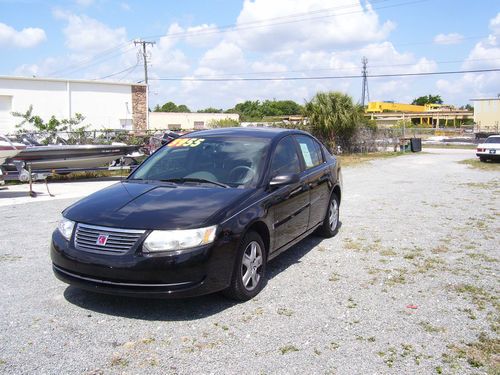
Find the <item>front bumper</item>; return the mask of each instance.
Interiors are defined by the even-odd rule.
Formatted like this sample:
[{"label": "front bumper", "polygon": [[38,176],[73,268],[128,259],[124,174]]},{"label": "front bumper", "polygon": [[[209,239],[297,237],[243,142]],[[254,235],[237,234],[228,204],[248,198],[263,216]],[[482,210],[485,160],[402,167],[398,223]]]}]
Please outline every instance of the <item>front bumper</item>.
[{"label": "front bumper", "polygon": [[122,255],[97,254],[78,250],[56,230],[52,235],[51,252],[54,273],[57,278],[71,285],[95,292],[118,295],[155,298],[181,298],[202,295],[222,290],[228,287],[231,279],[236,248],[236,241],[219,239],[212,244],[176,254],[142,254],[139,246]]}]

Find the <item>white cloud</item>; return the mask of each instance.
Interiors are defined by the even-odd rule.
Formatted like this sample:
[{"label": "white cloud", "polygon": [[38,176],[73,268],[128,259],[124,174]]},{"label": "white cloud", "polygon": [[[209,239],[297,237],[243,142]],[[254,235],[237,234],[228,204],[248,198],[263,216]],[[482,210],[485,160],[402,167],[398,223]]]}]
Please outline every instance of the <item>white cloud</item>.
[{"label": "white cloud", "polygon": [[66,39],[65,43],[68,48],[75,51],[80,55],[95,54],[117,46],[126,42],[126,30],[124,27],[112,28],[96,20],[85,15],[78,15],[60,10],[55,10],[53,15],[57,18],[67,20],[67,24],[63,31]]},{"label": "white cloud", "polygon": [[0,46],[13,47],[24,48],[28,48],[33,47],[41,43],[46,40],[46,35],[44,30],[40,28],[25,28],[19,31],[8,25],[0,22]]},{"label": "white cloud", "polygon": [[187,43],[196,47],[206,47],[211,44],[213,44],[217,41],[221,39],[219,32],[219,30],[215,24],[202,24],[196,26],[188,27],[186,31],[188,33],[185,39]]},{"label": "white cloud", "polygon": [[[500,72],[486,72],[484,73],[468,73],[456,79],[439,79],[436,83],[436,88],[451,98],[464,102],[473,97],[484,97],[496,95],[500,86]],[[487,38],[476,43],[470,52],[467,58],[461,66],[464,70],[497,68],[500,61],[500,44],[498,40],[500,37],[500,12],[495,17],[490,20],[489,25],[491,33]]]},{"label": "white cloud", "polygon": [[494,35],[498,36],[499,34],[500,36],[500,11],[494,18],[490,20],[489,26]]},{"label": "white cloud", "polygon": [[380,24],[378,17],[368,2],[364,8],[360,1],[340,0],[333,2],[334,6],[327,6],[323,0],[276,0],[271,2],[264,0],[245,0],[242,10],[237,19],[238,28],[230,36],[231,40],[247,50],[258,51],[270,51],[289,48],[312,50],[382,40],[394,29],[394,24],[390,21]]},{"label": "white cloud", "polygon": [[440,34],[436,35],[434,39],[434,43],[444,45],[460,44],[463,40],[463,35],[462,35],[458,33],[450,33],[448,34]]},{"label": "white cloud", "polygon": [[200,66],[212,68],[216,70],[223,71],[238,69],[243,72],[246,71],[247,66],[242,49],[234,43],[226,41],[223,41],[213,48],[208,50],[203,56],[200,61]]},{"label": "white cloud", "polygon": [[184,29],[176,23],[170,24],[170,26],[166,34],[160,38],[157,44],[156,44],[150,49],[151,53],[151,69],[154,73],[163,74],[171,74],[186,73],[190,67],[189,62],[185,54],[179,49],[174,47],[178,44],[179,40],[178,35],[184,32]]}]

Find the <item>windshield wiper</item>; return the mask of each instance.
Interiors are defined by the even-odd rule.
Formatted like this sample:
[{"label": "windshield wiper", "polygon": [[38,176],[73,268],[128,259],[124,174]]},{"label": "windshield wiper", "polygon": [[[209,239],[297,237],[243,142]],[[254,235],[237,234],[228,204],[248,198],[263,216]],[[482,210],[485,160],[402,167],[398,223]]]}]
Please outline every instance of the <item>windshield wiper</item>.
[{"label": "windshield wiper", "polygon": [[218,182],[200,178],[194,178],[187,177],[183,178],[179,178],[163,179],[159,181],[166,182],[171,182],[178,183],[191,182],[208,183],[225,188],[229,188],[230,186],[223,183]]}]

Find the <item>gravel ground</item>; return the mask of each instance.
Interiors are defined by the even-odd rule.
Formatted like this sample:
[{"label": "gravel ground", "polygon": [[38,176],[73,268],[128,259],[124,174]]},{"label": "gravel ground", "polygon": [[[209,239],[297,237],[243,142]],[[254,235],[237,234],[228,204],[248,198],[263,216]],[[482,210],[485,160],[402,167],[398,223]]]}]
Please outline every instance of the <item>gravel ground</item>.
[{"label": "gravel ground", "polygon": [[0,294],[0,372],[12,374],[137,374],[248,373],[252,374],[393,373],[500,373],[498,330],[500,326],[498,297],[500,188],[500,172],[477,170],[456,162],[474,156],[470,150],[430,150],[424,153],[374,161],[344,170],[344,194],[341,209],[342,228],[337,236],[326,241],[312,235],[270,263],[268,284],[258,297],[246,303],[234,304],[218,294],[189,300],[146,300],[103,296],[68,287],[53,277],[48,254],[48,241],[62,209],[75,199],[57,199],[27,204],[0,206],[0,271],[3,288]]}]

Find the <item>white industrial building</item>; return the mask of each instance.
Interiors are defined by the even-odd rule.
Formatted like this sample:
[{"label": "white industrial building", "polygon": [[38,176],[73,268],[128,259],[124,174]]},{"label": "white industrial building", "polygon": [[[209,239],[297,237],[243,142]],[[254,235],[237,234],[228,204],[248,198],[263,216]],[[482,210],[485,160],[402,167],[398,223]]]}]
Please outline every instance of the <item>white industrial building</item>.
[{"label": "white industrial building", "polygon": [[206,129],[210,127],[210,122],[215,121],[229,119],[236,121],[239,121],[239,114],[225,113],[200,113],[194,112],[190,113],[172,112],[150,112],[149,117],[149,129],[159,130],[163,130],[167,129],[172,130],[181,130]]},{"label": "white industrial building", "polygon": [[500,94],[499,97],[493,98],[483,98],[471,99],[474,105],[474,113],[475,133],[500,133]]},{"label": "white industrial building", "polygon": [[85,118],[83,125],[89,125],[89,129],[95,130],[104,129],[147,129],[147,86],[143,84],[119,83],[103,81],[70,80],[64,79],[12,77],[0,76],[0,133],[7,134],[16,131],[16,125],[22,120],[12,115],[12,112],[26,112],[32,104],[33,108],[33,115],[38,115],[46,122],[53,116],[60,120],[74,117],[76,113],[82,114]]}]

